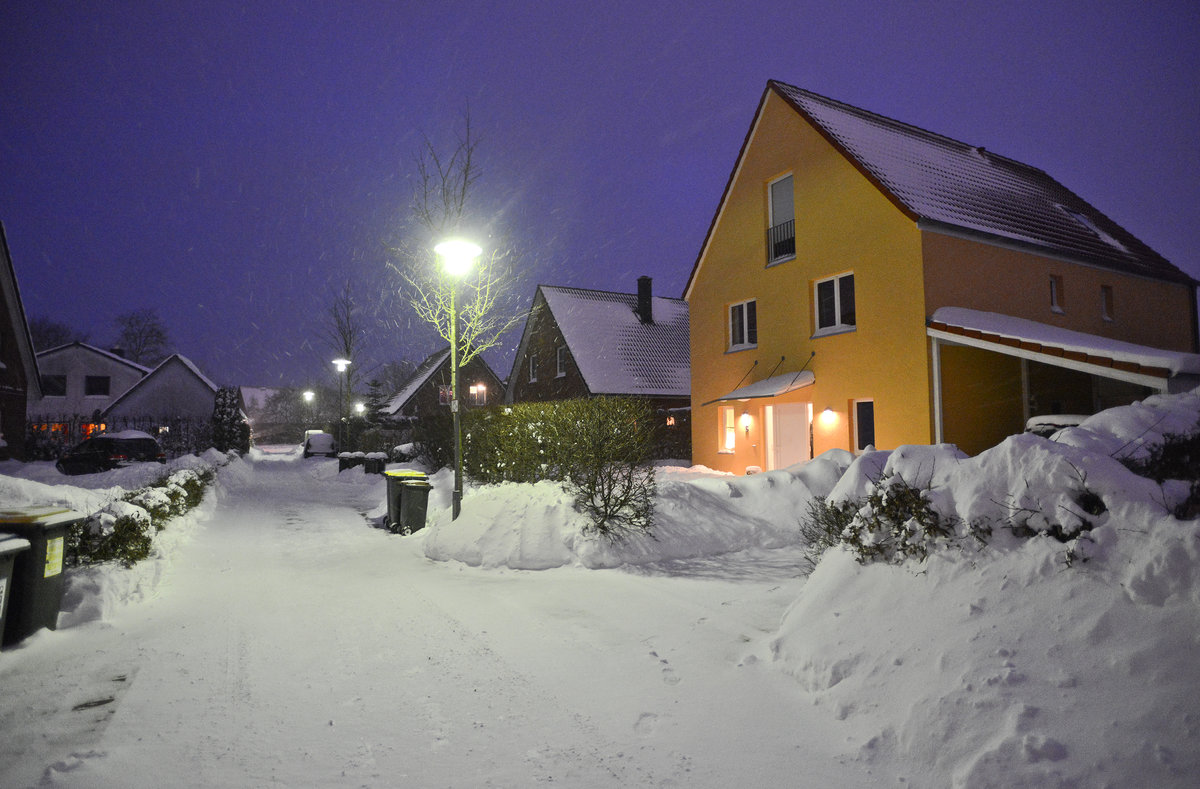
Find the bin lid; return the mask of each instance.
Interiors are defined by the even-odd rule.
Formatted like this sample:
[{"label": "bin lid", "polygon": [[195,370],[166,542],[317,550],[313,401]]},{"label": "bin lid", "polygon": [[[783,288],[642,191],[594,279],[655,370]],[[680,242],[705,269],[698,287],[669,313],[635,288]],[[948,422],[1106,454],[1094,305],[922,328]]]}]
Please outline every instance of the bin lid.
[{"label": "bin lid", "polygon": [[29,541],[19,536],[7,533],[0,533],[0,556],[18,552],[28,549],[30,545]]},{"label": "bin lid", "polygon": [[420,471],[407,469],[385,470],[385,476],[415,480],[426,480],[429,476],[425,473]]},{"label": "bin lid", "polygon": [[0,510],[0,527],[7,524],[12,525],[31,525],[50,526],[77,521],[83,519],[85,515],[73,510],[59,507],[47,506],[40,507],[14,508]]},{"label": "bin lid", "polygon": [[405,487],[416,488],[422,488],[431,489],[432,485],[426,480],[410,479],[406,479],[402,483]]}]

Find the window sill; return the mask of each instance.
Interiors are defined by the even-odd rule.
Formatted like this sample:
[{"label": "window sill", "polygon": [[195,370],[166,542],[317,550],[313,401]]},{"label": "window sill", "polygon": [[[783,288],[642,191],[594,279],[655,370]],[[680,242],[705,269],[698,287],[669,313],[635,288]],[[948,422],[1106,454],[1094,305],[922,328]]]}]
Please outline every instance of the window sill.
[{"label": "window sill", "polygon": [[557,380],[558,379],[564,378],[566,377],[566,373],[564,371],[563,373],[559,373],[555,376]]},{"label": "window sill", "polygon": [[757,349],[757,344],[752,345],[743,345],[733,346],[727,349],[724,353],[728,354]]},{"label": "window sill", "polygon": [[792,255],[771,260],[769,260],[765,265],[766,268],[770,268],[789,262],[796,260],[796,255]]},{"label": "window sill", "polygon": [[1057,314],[1061,315],[1065,314],[1065,310],[1063,308],[1056,306],[1051,306],[1051,312]]},{"label": "window sill", "polygon": [[820,330],[811,335],[809,339],[813,339],[856,332],[857,326],[838,326]]},{"label": "window sill", "polygon": [[736,453],[732,450],[722,449],[717,451],[719,455],[733,455]]}]

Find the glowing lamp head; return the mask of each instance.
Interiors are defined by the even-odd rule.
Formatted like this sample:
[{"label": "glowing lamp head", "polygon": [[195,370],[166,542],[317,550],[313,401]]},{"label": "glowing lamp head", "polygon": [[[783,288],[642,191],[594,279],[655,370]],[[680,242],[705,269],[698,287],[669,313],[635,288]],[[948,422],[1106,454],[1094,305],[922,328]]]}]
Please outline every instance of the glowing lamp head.
[{"label": "glowing lamp head", "polygon": [[452,239],[441,242],[433,250],[442,258],[445,269],[452,276],[459,277],[465,275],[470,269],[475,259],[479,257],[483,250],[478,245],[463,239]]},{"label": "glowing lamp head", "polygon": [[315,397],[315,393],[310,390],[303,392],[303,398],[306,402],[311,403]]},{"label": "glowing lamp head", "polygon": [[365,404],[361,402],[355,402],[355,409],[356,413],[361,414],[366,410]]},{"label": "glowing lamp head", "polygon": [[337,367],[337,372],[341,373],[345,371],[352,362],[350,360],[338,358],[331,362]]},{"label": "glowing lamp head", "polygon": [[748,411],[744,410],[740,418],[740,424],[746,434],[748,435],[752,422],[752,418]]},{"label": "glowing lamp head", "polygon": [[820,420],[822,424],[827,427],[832,426],[837,420],[837,415],[835,411],[833,411],[831,407],[827,407],[820,413]]}]

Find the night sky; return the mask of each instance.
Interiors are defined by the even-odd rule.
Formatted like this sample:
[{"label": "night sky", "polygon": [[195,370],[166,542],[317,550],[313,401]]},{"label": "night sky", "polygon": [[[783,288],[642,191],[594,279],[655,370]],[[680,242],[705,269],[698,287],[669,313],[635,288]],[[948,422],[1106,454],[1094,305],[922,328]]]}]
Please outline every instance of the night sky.
[{"label": "night sky", "polygon": [[[372,335],[363,371],[385,361],[424,358],[439,342],[397,296],[387,248],[403,233],[421,141],[449,146],[468,107],[481,141],[480,212],[515,243],[525,302],[539,283],[630,291],[638,275],[651,274],[657,295],[680,296],[767,79],[781,80],[999,153],[1044,169],[1194,277],[1200,268],[1200,2],[779,3],[529,2],[165,2],[4,0],[0,16],[0,207],[27,313],[73,325],[102,347],[113,341],[112,315],[143,307],[156,307],[179,349],[219,383],[269,385],[332,382],[334,353],[318,339],[332,292],[351,282]],[[490,359],[506,377],[517,333]]]}]

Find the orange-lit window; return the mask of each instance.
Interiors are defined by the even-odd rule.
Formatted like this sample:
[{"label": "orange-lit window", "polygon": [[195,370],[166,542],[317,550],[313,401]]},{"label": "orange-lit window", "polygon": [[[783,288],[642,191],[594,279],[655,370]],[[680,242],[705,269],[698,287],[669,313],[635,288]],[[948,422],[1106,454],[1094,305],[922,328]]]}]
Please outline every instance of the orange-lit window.
[{"label": "orange-lit window", "polygon": [[734,409],[730,406],[723,406],[719,408],[718,420],[719,426],[719,452],[733,452],[735,447],[736,437],[736,429]]}]

